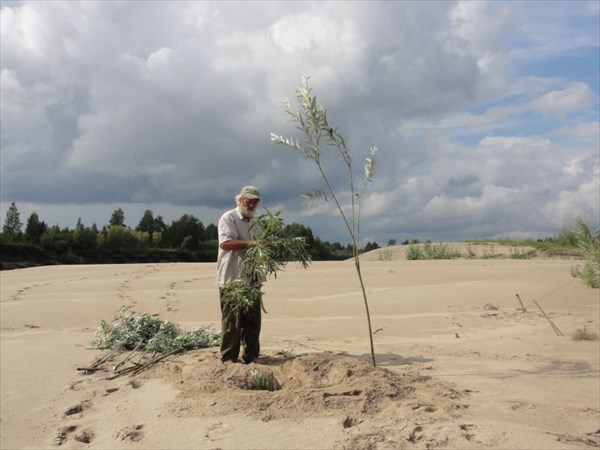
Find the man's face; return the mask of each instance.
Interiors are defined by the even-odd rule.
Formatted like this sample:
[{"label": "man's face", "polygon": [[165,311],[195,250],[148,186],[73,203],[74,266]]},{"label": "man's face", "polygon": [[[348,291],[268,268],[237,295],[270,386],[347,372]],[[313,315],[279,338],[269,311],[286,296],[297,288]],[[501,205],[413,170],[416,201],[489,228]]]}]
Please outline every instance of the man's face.
[{"label": "man's face", "polygon": [[242,212],[245,217],[249,219],[253,218],[256,210],[260,202],[260,199],[250,199],[246,197],[241,197],[240,201]]}]

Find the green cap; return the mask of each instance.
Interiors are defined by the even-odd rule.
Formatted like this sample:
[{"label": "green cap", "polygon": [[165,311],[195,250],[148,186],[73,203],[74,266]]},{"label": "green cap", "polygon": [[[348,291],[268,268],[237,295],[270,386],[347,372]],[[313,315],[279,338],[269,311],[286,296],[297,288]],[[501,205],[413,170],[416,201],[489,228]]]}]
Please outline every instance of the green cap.
[{"label": "green cap", "polygon": [[240,195],[241,197],[245,197],[251,199],[261,199],[260,191],[255,187],[253,186],[246,186],[241,190]]}]

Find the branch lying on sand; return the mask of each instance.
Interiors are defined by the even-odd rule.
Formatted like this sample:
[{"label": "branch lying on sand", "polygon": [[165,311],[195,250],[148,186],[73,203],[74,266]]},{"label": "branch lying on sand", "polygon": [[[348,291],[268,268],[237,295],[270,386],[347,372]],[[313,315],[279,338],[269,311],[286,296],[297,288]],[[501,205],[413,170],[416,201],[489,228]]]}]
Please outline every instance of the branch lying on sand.
[{"label": "branch lying on sand", "polygon": [[113,350],[105,354],[98,358],[88,367],[81,367],[77,368],[78,371],[82,371],[86,374],[101,370],[106,370],[102,365],[103,363],[109,361],[118,351],[117,349],[113,349]]},{"label": "branch lying on sand", "polygon": [[144,362],[135,363],[131,366],[126,367],[115,372],[115,374],[107,378],[107,379],[111,380],[123,375],[128,374],[135,375],[168,357],[183,352],[183,349],[176,349],[172,351],[165,354],[159,354],[152,357],[148,360]]},{"label": "branch lying on sand", "polygon": [[[201,327],[189,332],[182,332],[176,324],[168,321],[163,321],[148,314],[142,314],[136,317],[128,308],[122,307],[116,316],[112,324],[102,321],[94,339],[91,344],[93,348],[110,349],[110,351],[96,359],[90,366],[76,369],[86,374],[108,370],[104,365],[116,356],[126,351],[130,352],[125,358],[113,366],[112,370],[114,374],[108,378],[113,379],[126,374],[135,375],[168,357],[188,350],[218,346],[220,342],[220,333]],[[139,359],[134,362],[133,357],[140,353]]]}]

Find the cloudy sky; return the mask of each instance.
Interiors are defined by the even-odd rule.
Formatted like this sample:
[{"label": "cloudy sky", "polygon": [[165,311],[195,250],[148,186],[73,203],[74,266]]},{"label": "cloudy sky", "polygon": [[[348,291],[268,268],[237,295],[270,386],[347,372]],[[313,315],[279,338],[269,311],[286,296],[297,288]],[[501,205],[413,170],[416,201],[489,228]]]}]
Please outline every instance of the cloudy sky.
[{"label": "cloudy sky", "polygon": [[[429,238],[436,241],[486,237],[542,237],[554,234],[580,216],[596,227],[599,219],[600,135],[599,105],[600,65],[600,4],[596,1],[467,1],[329,2],[23,1],[1,1],[1,221],[10,202],[16,202],[23,223],[33,210],[48,224],[73,227],[80,216],[85,225],[106,225],[114,209],[122,207],[127,224],[135,228],[146,208],[170,222],[187,213],[206,223],[215,223],[244,184],[261,188],[267,209],[282,209],[285,222],[301,222],[325,240],[349,242],[341,221],[330,205],[305,206],[300,195],[323,185],[312,163],[290,149],[270,143],[270,132],[298,137],[284,112],[283,98],[293,98],[303,76],[307,74],[320,104],[327,108],[329,120],[345,136],[354,157],[358,178],[370,146],[379,147],[377,173],[363,203],[361,231],[362,242]],[[347,201],[347,178],[333,155],[325,164],[340,198]]]}]

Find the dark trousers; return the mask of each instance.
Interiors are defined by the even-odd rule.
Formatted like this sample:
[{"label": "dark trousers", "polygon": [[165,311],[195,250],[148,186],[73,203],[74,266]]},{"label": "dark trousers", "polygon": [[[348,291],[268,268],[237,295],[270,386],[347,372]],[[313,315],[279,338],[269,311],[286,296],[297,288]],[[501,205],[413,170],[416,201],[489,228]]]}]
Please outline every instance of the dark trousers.
[{"label": "dark trousers", "polygon": [[229,360],[236,361],[239,355],[241,346],[243,351],[242,358],[244,362],[249,363],[259,356],[260,352],[260,344],[259,339],[261,328],[261,310],[260,301],[256,303],[248,313],[244,314],[237,314],[232,311],[229,305],[223,301],[222,292],[220,289],[220,301],[222,316],[222,324],[221,359],[224,361]]}]

